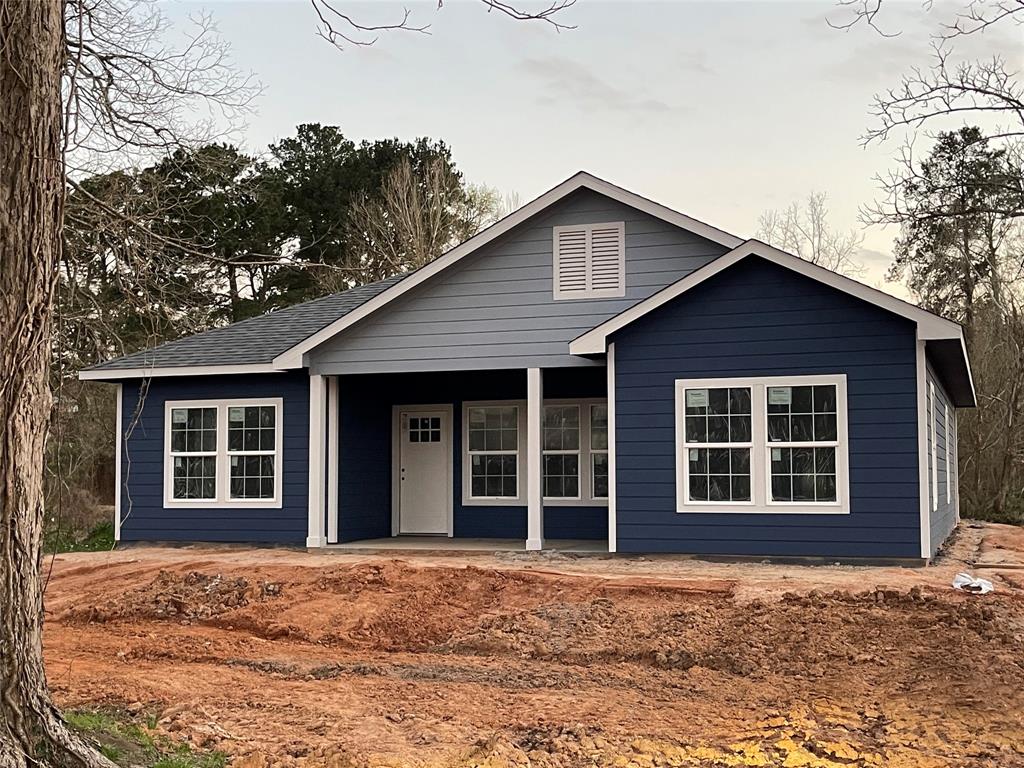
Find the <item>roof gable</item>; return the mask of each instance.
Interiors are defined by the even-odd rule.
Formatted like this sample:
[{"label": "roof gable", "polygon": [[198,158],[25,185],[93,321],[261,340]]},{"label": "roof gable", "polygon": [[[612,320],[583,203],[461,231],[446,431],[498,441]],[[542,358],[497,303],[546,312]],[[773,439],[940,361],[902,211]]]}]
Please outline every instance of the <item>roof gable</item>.
[{"label": "roof gable", "polygon": [[301,367],[304,363],[304,355],[342,331],[462,260],[466,257],[580,189],[588,189],[617,201],[726,247],[733,248],[742,243],[742,239],[603,180],[585,172],[578,173],[446,253],[335,322],[317,332],[275,359],[273,364],[280,368]]},{"label": "roof gable", "polygon": [[570,343],[570,353],[578,355],[605,354],[609,336],[750,256],[756,256],[791,270],[912,321],[916,324],[918,340],[927,343],[944,341],[956,343],[961,352],[965,382],[964,390],[970,392],[970,399],[964,398],[964,404],[974,404],[974,389],[961,325],[884,292],[775,248],[757,240],[749,239],[729,252],[632,307],[578,337]]}]

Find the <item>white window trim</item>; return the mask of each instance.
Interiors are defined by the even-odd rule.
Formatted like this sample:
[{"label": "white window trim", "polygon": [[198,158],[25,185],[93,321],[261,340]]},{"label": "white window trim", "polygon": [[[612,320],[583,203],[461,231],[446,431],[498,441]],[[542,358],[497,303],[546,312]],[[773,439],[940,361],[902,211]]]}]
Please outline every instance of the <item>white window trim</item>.
[{"label": "white window trim", "polygon": [[935,399],[935,391],[934,382],[929,381],[929,424],[931,432],[931,508],[933,512],[937,511],[939,502],[938,483],[937,448],[937,413]]},{"label": "white window trim", "polygon": [[[676,508],[677,513],[718,513],[731,514],[762,513],[787,514],[850,514],[849,482],[847,394],[845,374],[834,375],[807,375],[676,380],[675,408]],[[837,441],[826,443],[808,443],[812,447],[836,447],[836,480],[837,498],[835,502],[795,502],[771,500],[770,449],[778,446],[767,441],[766,388],[775,386],[835,385],[837,392]],[[743,448],[749,445],[751,452],[751,498],[750,502],[706,501],[692,502],[688,500],[688,471],[687,450],[697,444],[685,444],[685,389],[740,388],[751,388],[752,435],[750,443],[715,444],[715,447]]]},{"label": "white window trim", "polygon": [[[284,415],[282,398],[247,398],[239,399],[167,401],[165,405],[164,438],[164,507],[245,509],[250,508],[282,508],[282,483]],[[239,454],[227,450],[228,408],[241,406],[271,406],[275,408],[274,499],[230,499],[230,456]],[[216,493],[214,499],[173,499],[173,459],[176,454],[171,454],[171,411],[180,408],[217,408]]]},{"label": "white window trim", "polygon": [[[677,452],[683,457],[682,503],[688,509],[695,506],[716,508],[737,506],[752,507],[754,503],[754,472],[753,463],[755,454],[753,441],[757,432],[754,426],[755,395],[753,386],[745,384],[730,385],[730,388],[750,389],[751,395],[751,440],[743,442],[714,443],[708,442],[685,443],[685,390],[705,387],[695,387],[690,383],[686,383],[677,396],[677,409],[681,407],[680,437],[683,441],[683,445]],[[751,498],[746,501],[726,501],[694,500],[689,497],[689,464],[687,452],[690,449],[703,449],[746,449],[750,450],[751,472]]]},{"label": "white window trim", "polygon": [[[527,425],[527,402],[523,400],[505,400],[503,401],[464,401],[462,409],[461,449],[462,459],[462,505],[467,506],[524,506],[526,502],[525,438]],[[511,406],[517,407],[517,463],[517,497],[492,497],[472,495],[471,470],[471,454],[469,450],[469,412],[470,408],[491,407],[506,407]],[[476,453],[511,453],[507,451],[484,451]]]},{"label": "white window trim", "polygon": [[[527,402],[523,400],[498,400],[494,401],[464,401],[462,405],[461,451],[462,459],[462,506],[526,506],[527,463],[526,458]],[[476,497],[471,494],[471,480],[469,442],[468,436],[469,426],[468,412],[471,407],[518,406],[517,433],[518,452],[517,469],[517,497]],[[580,463],[580,482],[581,496],[577,498],[560,498],[544,497],[542,502],[545,507],[608,506],[608,497],[598,498],[592,497],[592,490],[589,410],[592,405],[608,403],[605,398],[554,398],[543,400],[542,408],[551,405],[577,405],[581,408]],[[582,423],[584,411],[587,415],[586,424]],[[609,441],[612,433],[609,427]]]},{"label": "white window trim", "polygon": [[592,448],[593,410],[595,406],[602,405],[606,406],[606,424],[607,440],[609,447],[611,442],[610,415],[610,408],[607,400],[592,402],[586,406],[587,416],[588,450],[588,470],[590,477],[588,488],[590,499],[595,503],[608,503],[609,496],[597,496],[594,491],[596,479],[596,474],[594,470],[594,457],[600,455],[606,456],[606,461],[609,465],[609,480],[610,478],[610,464],[609,449],[596,449]]},{"label": "white window trim", "polygon": [[952,500],[952,495],[951,488],[952,488],[950,467],[951,449],[951,434],[948,402],[943,401],[944,423],[944,430],[945,440],[944,444],[945,450],[945,467],[946,489],[946,501],[948,505]]},{"label": "white window trim", "polygon": [[[552,507],[567,506],[607,506],[608,497],[593,497],[593,490],[591,436],[591,425],[590,412],[593,405],[607,405],[606,398],[555,398],[543,400],[543,406],[578,406],[580,410],[580,439],[579,484],[580,494],[577,498],[555,497],[543,497],[543,505]],[[542,454],[547,453],[558,453],[542,450]],[[597,453],[608,453],[602,450]]]},{"label": "white window trim", "polygon": [[[626,296],[625,237],[625,223],[620,221],[577,225],[553,226],[552,244],[553,254],[552,287],[554,300],[572,300],[600,298],[620,298]],[[592,265],[590,244],[593,230],[617,228],[619,241],[619,285],[613,289],[595,289],[590,287],[592,279]],[[558,244],[560,232],[581,232],[585,233],[587,243],[586,256],[586,289],[582,291],[574,291],[564,292],[559,289],[559,274],[560,264]]]},{"label": "white window trim", "polygon": [[543,403],[541,416],[542,432],[546,429],[546,410],[550,407],[575,408],[577,413],[578,448],[574,450],[570,449],[551,450],[543,448],[544,440],[542,433],[541,446],[541,452],[542,482],[543,482],[544,457],[548,455],[577,456],[577,484],[578,490],[576,496],[564,496],[554,497],[542,496],[544,502],[549,504],[556,501],[561,502],[581,501],[584,497],[584,471],[583,464],[585,456],[589,456],[589,452],[584,450],[584,426],[582,422],[584,409],[579,402],[556,402],[548,400]]}]

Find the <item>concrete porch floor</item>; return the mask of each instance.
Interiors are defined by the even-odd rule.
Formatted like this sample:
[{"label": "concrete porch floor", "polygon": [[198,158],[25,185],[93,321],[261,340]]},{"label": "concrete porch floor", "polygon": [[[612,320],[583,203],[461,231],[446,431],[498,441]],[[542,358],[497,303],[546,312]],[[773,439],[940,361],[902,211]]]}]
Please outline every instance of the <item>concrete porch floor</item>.
[{"label": "concrete porch floor", "polygon": [[[318,552],[361,552],[374,553],[387,551],[446,552],[525,552],[525,539],[459,538],[441,536],[427,536],[403,535],[401,536],[370,539],[328,545],[322,549],[312,550]],[[550,539],[544,542],[544,552],[553,551],[576,554],[607,554],[607,541],[594,540]]]}]

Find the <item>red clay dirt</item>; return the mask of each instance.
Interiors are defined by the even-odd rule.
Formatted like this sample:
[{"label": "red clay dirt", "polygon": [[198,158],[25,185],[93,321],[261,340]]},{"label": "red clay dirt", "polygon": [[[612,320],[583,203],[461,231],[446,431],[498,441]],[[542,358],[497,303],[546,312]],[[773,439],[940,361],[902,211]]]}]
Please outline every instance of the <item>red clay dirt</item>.
[{"label": "red clay dirt", "polygon": [[115,706],[159,717],[159,729],[177,738],[225,751],[242,768],[380,765],[443,766],[783,766],[787,768],[1024,766],[1024,597],[1018,569],[993,566],[977,572],[996,583],[996,592],[980,598],[951,590],[951,577],[995,549],[1024,552],[1024,538],[1006,526],[965,525],[939,565],[924,569],[718,564],[675,558],[600,558],[510,555],[407,556],[317,555],[289,551],[220,548],[146,549],[58,556],[47,591],[46,652],[51,683],[61,706]]}]

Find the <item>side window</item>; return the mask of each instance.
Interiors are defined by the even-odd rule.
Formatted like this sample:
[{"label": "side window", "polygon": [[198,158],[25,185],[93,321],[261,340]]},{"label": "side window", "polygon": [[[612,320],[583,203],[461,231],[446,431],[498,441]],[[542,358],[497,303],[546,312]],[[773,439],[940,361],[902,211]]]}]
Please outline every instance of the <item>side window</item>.
[{"label": "side window", "polygon": [[684,394],[685,410],[685,437],[687,481],[687,500],[707,502],[749,502],[751,498],[751,391],[749,387],[687,389]]},{"label": "side window", "polygon": [[847,424],[846,419],[846,378],[842,375],[814,375],[692,380],[676,380],[676,508],[678,512],[849,513]]},{"label": "side window", "polygon": [[217,407],[184,407],[170,409],[170,450],[172,466],[172,498],[178,500],[216,499],[217,475]]},{"label": "side window", "polygon": [[276,398],[263,401],[228,400],[212,401],[168,402],[166,413],[166,449],[164,483],[164,504],[172,506],[220,506],[237,508],[281,505],[281,424],[283,400]]},{"label": "side window", "polygon": [[772,501],[807,502],[835,502],[837,497],[836,474],[836,453],[838,445],[837,414],[837,394],[835,385],[813,386],[768,386],[766,399],[767,427],[770,455],[770,488]]},{"label": "side window", "polygon": [[468,408],[468,450],[470,474],[470,498],[517,498],[519,494],[518,473],[519,467],[518,406],[482,406]]}]

